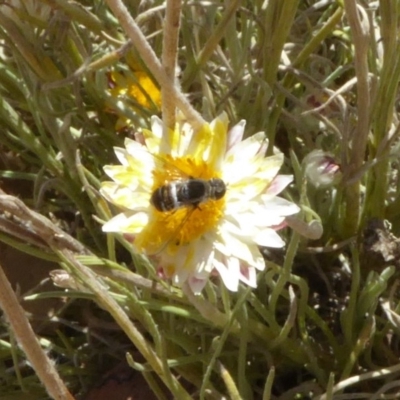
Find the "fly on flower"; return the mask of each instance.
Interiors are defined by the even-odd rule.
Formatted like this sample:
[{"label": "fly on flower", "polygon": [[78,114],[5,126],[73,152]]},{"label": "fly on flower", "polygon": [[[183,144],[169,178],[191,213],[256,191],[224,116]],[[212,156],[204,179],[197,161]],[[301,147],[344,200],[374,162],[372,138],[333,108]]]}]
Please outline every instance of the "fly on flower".
[{"label": "fly on flower", "polygon": [[277,196],[292,180],[292,176],[277,175],[284,158],[281,153],[265,158],[265,137],[262,132],[242,141],[245,124],[244,120],[229,131],[227,116],[223,114],[196,133],[185,123],[163,135],[162,122],[156,117],[152,117],[152,131],[146,130],[134,141],[126,138],[125,148],[116,148],[115,152],[121,165],[104,167],[105,172],[113,180],[102,184],[101,192],[106,199],[121,208],[122,212],[103,225],[103,231],[124,233],[134,237],[133,245],[138,252],[154,256],[164,275],[180,285],[187,281],[195,294],[200,292],[211,274],[218,273],[229,290],[237,291],[239,280],[251,286],[256,287],[256,270],[264,270],[265,263],[258,246],[283,247],[284,243],[276,231],[277,227],[282,227],[286,216],[296,213],[300,209],[294,204]]},{"label": "fly on flower", "polygon": [[164,212],[174,211],[182,207],[199,207],[200,204],[212,199],[217,200],[221,199],[226,194],[226,184],[219,178],[213,178],[208,180],[197,178],[188,177],[183,179],[174,180],[167,182],[152,193],[150,200],[151,204],[159,211]]},{"label": "fly on flower", "polygon": [[[163,214],[164,227],[168,233],[169,240],[158,240],[158,236],[154,232],[153,239],[155,240],[150,239],[147,243],[145,252],[149,255],[157,255],[169,245],[169,250],[173,253],[175,248],[186,243],[188,236],[191,236],[188,231],[191,226],[195,226],[200,230],[202,225],[200,219],[206,217],[206,208],[215,206],[215,201],[222,199],[225,194],[227,189],[223,180],[217,177],[210,177],[206,170],[197,170],[190,159],[175,159],[169,156],[163,157],[153,154],[157,166],[156,170],[163,173],[159,181],[155,179],[155,188],[150,197],[150,204],[154,207],[156,211]],[[177,229],[167,229],[172,226]],[[186,168],[186,172],[180,168]]]}]

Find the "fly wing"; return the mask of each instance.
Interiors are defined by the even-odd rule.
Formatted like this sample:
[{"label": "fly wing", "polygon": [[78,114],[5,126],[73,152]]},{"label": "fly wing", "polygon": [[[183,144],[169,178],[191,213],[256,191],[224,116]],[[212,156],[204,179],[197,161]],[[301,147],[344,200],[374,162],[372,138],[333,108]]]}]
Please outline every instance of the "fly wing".
[{"label": "fly wing", "polygon": [[[183,227],[195,210],[193,206],[185,207],[170,211],[159,213],[159,217],[165,219],[165,230],[158,232],[155,230],[159,229],[160,224],[159,222],[152,227],[148,227],[152,233],[150,236],[149,240],[146,244],[146,253],[150,256],[156,256],[160,253],[165,250],[170,254],[177,250],[180,245],[186,241],[182,231]],[[173,228],[169,225],[171,216],[174,219]]]}]

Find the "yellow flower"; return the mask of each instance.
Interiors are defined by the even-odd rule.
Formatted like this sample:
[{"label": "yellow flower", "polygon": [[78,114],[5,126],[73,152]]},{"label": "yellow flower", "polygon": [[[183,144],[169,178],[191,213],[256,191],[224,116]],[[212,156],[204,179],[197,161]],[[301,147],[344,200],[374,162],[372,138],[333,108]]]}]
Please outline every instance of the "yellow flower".
[{"label": "yellow flower", "polygon": [[[110,94],[116,98],[123,98],[127,97],[133,100],[137,107],[139,107],[150,110],[159,110],[161,107],[161,93],[158,87],[154,83],[145,71],[135,70],[130,76],[113,70],[110,74],[111,85]],[[116,129],[119,130],[128,125],[130,122],[126,117],[120,116],[117,122]]]},{"label": "yellow flower", "polygon": [[[135,140],[125,139],[125,148],[116,148],[115,152],[121,165],[104,167],[105,172],[113,180],[102,184],[101,193],[109,201],[121,208],[122,212],[103,225],[103,231],[129,234],[134,237],[133,245],[138,252],[153,256],[166,276],[179,285],[187,281],[195,294],[201,291],[211,273],[218,272],[228,289],[236,292],[240,280],[251,286],[256,287],[256,270],[264,270],[265,262],[257,246],[282,247],[284,243],[274,228],[284,225],[284,217],[298,212],[299,208],[295,204],[275,196],[293,180],[291,176],[277,175],[283,160],[283,154],[264,157],[266,145],[264,134],[260,133],[242,141],[245,123],[241,122],[228,132],[227,116],[223,114],[196,133],[186,124],[179,125],[166,136],[162,136],[162,122],[156,117],[152,117],[152,131],[146,130]],[[215,185],[222,180],[223,190],[216,193]],[[173,200],[169,207],[165,207],[171,196]]]}]

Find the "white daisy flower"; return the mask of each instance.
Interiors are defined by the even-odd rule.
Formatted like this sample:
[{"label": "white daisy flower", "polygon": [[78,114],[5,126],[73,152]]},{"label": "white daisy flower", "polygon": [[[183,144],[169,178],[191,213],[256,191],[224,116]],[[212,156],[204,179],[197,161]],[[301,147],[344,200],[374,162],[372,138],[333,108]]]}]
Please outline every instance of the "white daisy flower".
[{"label": "white daisy flower", "polygon": [[[200,293],[211,274],[218,273],[229,290],[236,292],[240,281],[256,288],[256,271],[265,269],[265,263],[258,246],[281,248],[285,244],[275,229],[284,226],[285,217],[297,213],[300,208],[293,203],[277,196],[292,180],[292,176],[277,174],[283,162],[283,153],[265,157],[266,141],[263,133],[259,133],[242,141],[246,121],[240,122],[228,132],[228,120],[225,113],[195,133],[187,124],[180,125],[166,136],[162,134],[162,121],[156,117],[152,117],[152,131],[146,130],[135,140],[125,139],[125,148],[114,148],[121,165],[104,167],[105,172],[113,180],[102,184],[101,193],[107,200],[121,208],[122,212],[103,225],[103,231],[129,234],[137,251],[152,256],[165,276],[178,285],[188,282],[194,293]],[[168,200],[170,195],[181,196],[180,188],[192,183],[199,180],[204,195],[191,203],[173,204],[170,210],[164,212],[154,200],[154,192],[163,187],[161,202]],[[208,190],[212,179],[225,184],[224,190],[214,197]]]}]

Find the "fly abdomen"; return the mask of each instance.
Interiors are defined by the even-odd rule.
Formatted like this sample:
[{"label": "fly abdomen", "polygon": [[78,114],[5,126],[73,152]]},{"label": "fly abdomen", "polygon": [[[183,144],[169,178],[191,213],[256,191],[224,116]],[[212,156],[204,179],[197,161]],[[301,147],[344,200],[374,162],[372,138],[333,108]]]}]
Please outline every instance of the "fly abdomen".
[{"label": "fly abdomen", "polygon": [[176,187],[173,183],[164,185],[154,191],[151,197],[150,201],[153,206],[159,211],[164,211],[162,212],[170,211],[177,208],[177,202],[178,204]]}]

